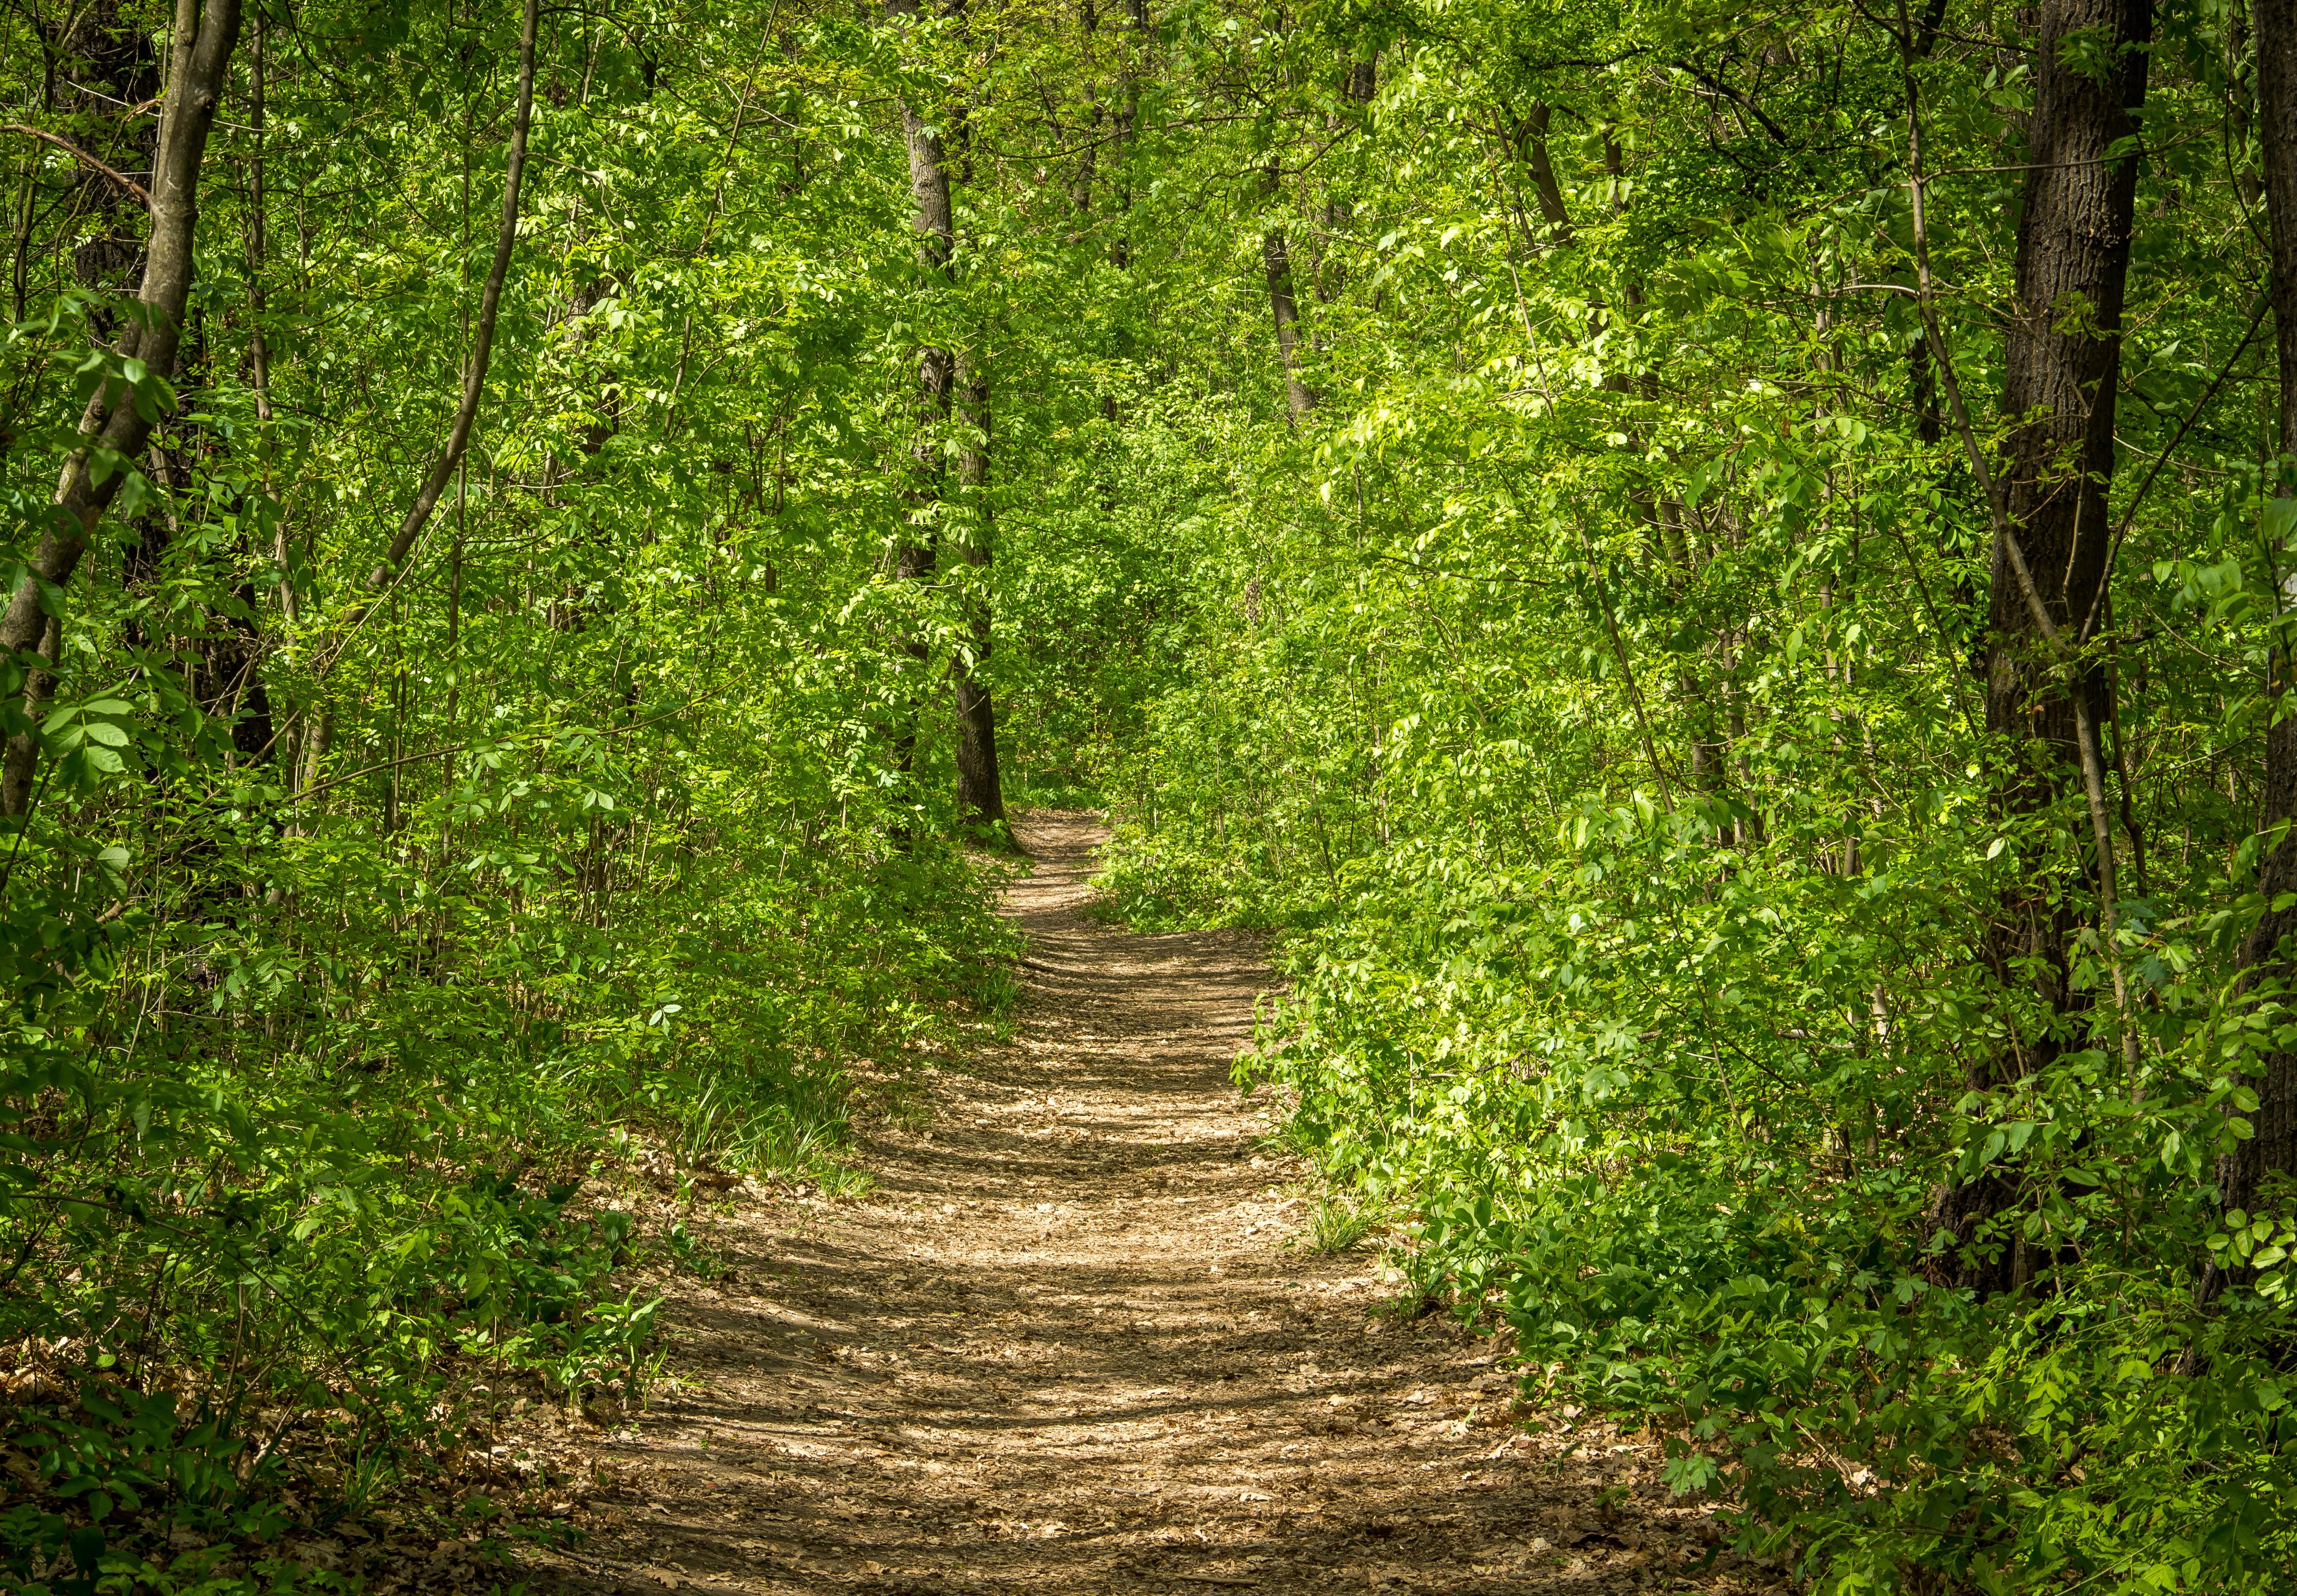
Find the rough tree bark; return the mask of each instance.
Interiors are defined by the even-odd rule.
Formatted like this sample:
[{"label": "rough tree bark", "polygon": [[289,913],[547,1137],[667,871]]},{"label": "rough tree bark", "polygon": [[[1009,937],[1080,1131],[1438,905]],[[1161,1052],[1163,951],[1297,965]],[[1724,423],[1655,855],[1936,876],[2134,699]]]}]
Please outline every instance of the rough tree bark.
[{"label": "rough tree bark", "polygon": [[[28,579],[11,595],[0,621],[0,669],[17,680],[25,721],[0,755],[0,816],[24,817],[29,809],[38,761],[37,722],[55,684],[48,668],[54,664],[60,633],[43,606],[43,592],[67,588],[108,506],[119,491],[126,472],[109,468],[98,481],[98,459],[133,461],[142,454],[153,429],[121,385],[107,383],[90,399],[79,427],[86,442],[66,462],[53,499],[51,518],[29,564]],[[150,185],[152,227],[137,313],[120,331],[117,348],[156,372],[172,370],[193,272],[198,181],[208,141],[241,26],[240,0],[208,0],[194,21],[179,30],[185,36],[162,115],[160,146]],[[178,14],[190,18],[187,0]]]},{"label": "rough tree bark", "polygon": [[[2105,577],[2120,325],[2130,250],[2138,157],[2113,147],[2138,133],[2153,21],[2150,0],[2046,0],[2038,17],[2035,90],[2015,263],[2017,311],[2007,337],[2004,414],[2015,420],[1995,472],[1996,526],[1989,598],[1985,687],[1988,731],[2015,752],[1997,801],[2009,818],[2047,812],[2097,761],[2095,730],[2107,719],[2108,678],[2091,662],[2064,658],[2061,643],[2079,638]],[[2059,1021],[2084,1002],[2068,978],[2074,911],[2063,896],[2021,887],[2003,902],[1983,952],[2003,987],[2026,986],[2048,1017],[2040,1033],[1970,1065],[1972,1089],[1996,1088],[2044,1067],[2063,1045]],[[1987,1293],[2026,1287],[2044,1259],[2021,1238],[1984,1238],[1984,1222],[2015,1201],[2015,1174],[1992,1173],[1942,1194],[1938,1220],[1962,1247],[1959,1282]],[[2103,900],[2112,863],[2109,851],[2096,860]]]},{"label": "rough tree bark", "polygon": [[[73,276],[81,286],[122,296],[136,292],[146,244],[137,209],[149,210],[151,191],[137,192],[135,177],[146,178],[160,143],[159,126],[129,109],[146,105],[164,93],[164,61],[154,50],[150,21],[117,0],[100,0],[59,23],[50,52],[52,86],[66,88],[52,107],[70,115],[76,136],[94,152],[72,151],[84,168],[74,177],[91,222],[72,248]],[[196,16],[179,0],[167,43],[175,48]],[[116,325],[109,308],[99,308],[95,317],[102,335],[111,336]]]},{"label": "rough tree bark", "polygon": [[[2297,0],[2255,0],[2253,24],[2270,253],[2269,295],[2276,324],[2279,390],[2276,447],[2285,471],[2297,450]],[[2276,899],[2297,891],[2297,708],[2287,702],[2293,666],[2292,653],[2284,643],[2272,650],[2268,685],[2274,719],[2266,736],[2261,829],[2291,828],[2260,864],[2258,887],[2269,907],[2242,950],[2246,982],[2291,981],[2297,974],[2285,942],[2297,932],[2297,908],[2273,909]],[[2256,1083],[2259,1108],[2248,1116],[2253,1133],[2219,1164],[2220,1195],[2226,1209],[2256,1210],[2263,1180],[2268,1174],[2297,1174],[2297,1053],[2276,1051],[2267,1055],[2265,1076]],[[2285,613],[2297,598],[2297,573],[2280,575]],[[2226,1283],[2213,1264],[2202,1287],[2205,1301]]]}]

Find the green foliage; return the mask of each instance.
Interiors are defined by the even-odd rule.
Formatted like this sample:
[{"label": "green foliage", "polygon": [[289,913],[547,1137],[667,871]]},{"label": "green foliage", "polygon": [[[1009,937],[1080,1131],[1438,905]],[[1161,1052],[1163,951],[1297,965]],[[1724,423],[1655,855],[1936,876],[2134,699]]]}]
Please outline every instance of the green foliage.
[{"label": "green foliage", "polygon": [[[2224,1212],[2216,1162],[2250,1133],[2264,1060],[2297,1044],[2284,981],[2241,951],[2264,913],[2256,798],[2297,523],[2270,441],[2252,41],[2238,6],[2157,7],[2117,390],[2112,604],[2084,666],[2111,695],[2100,785],[2121,893],[2109,914],[2083,781],[2031,769],[2015,710],[1985,730],[1996,460],[2038,60],[2025,11],[1420,3],[1257,9],[1227,1],[1116,17],[985,7],[890,19],[812,4],[544,15],[528,185],[472,451],[404,566],[374,575],[455,408],[500,174],[516,12],[440,5],[266,13],[262,131],[249,39],[202,180],[196,291],[177,370],[120,352],[144,226],[113,183],[50,140],[9,144],[11,317],[0,356],[0,548],[54,644],[0,663],[0,728],[37,783],[0,837],[0,1328],[14,1459],[0,1559],[54,1589],[325,1587],[278,1553],[288,1510],[349,1511],[457,1459],[482,1384],[525,1382],[572,1406],[638,1396],[659,1356],[630,1256],[715,1271],[696,1194],[752,1173],[862,1191],[839,1150],[856,1115],[909,1113],[905,1071],[993,1030],[1013,989],[991,896],[1004,869],[954,809],[953,679],[992,693],[1014,800],[1114,807],[1110,909],[1137,925],[1269,927],[1293,977],[1247,1065],[1294,1094],[1285,1141],[1322,1165],[1305,1245],[1338,1251],[1407,1214],[1406,1297],[1508,1332],[1544,1384],[1657,1426],[1678,1489],[1729,1494],[1747,1543],[1789,1553],[1825,1592],[2271,1590],[2289,1561],[2289,1193]],[[139,1],[0,22],[8,113],[122,172],[144,171],[170,12]],[[119,491],[69,583],[27,578],[89,396],[109,382],[158,427],[148,451],[91,462]],[[910,124],[940,136],[956,210],[945,265],[912,225]],[[1920,111],[1930,300],[1921,307],[1910,132]],[[2112,40],[2075,29],[2059,60],[2098,77]],[[943,405],[928,349],[987,387]],[[2042,954],[2001,950],[2013,914],[2050,927]],[[2062,299],[2058,332],[2095,330],[2108,307]]]},{"label": "green foliage", "polygon": [[1320,1196],[1299,1235],[1299,1245],[1311,1252],[1330,1255],[1354,1251],[1377,1227],[1376,1214],[1366,1205],[1344,1195],[1328,1191]]},{"label": "green foliage", "polygon": [[[2228,399],[2197,409],[2221,372],[2256,373],[2251,243],[2203,243],[2206,228],[2141,223],[2125,347],[2123,514],[2157,450],[2178,448],[2129,525],[2101,658],[2119,686],[2109,786],[2123,880],[2118,926],[2103,929],[2079,777],[2038,812],[2004,801],[2015,752],[1982,729],[1988,509],[1915,340],[1901,57],[1879,12],[1772,18],[1446,5],[1391,17],[1368,127],[1287,215],[1347,290],[1306,313],[1317,408],[1293,436],[1267,345],[1223,447],[1232,475],[1189,522],[1190,654],[1108,784],[1123,827],[1105,876],[1114,910],[1141,925],[1278,927],[1290,985],[1240,1069],[1295,1095],[1291,1135],[1334,1181],[1416,1215],[1400,1255],[1411,1298],[1445,1301],[1565,1390],[1665,1435],[1673,1485],[1728,1497],[1747,1546],[1787,1555],[1825,1592],[2277,1590],[2291,1552],[2285,1206],[2219,1213],[2216,1160],[2248,1134],[2263,1058],[2293,1034],[2276,983],[2242,980],[2239,948],[2260,913],[2254,804],[2289,518]],[[1992,49],[1945,38],[1918,69],[1925,97],[1939,307],[1981,447],[1994,435],[2016,214],[2014,120],[2029,103],[2021,38]],[[2167,197],[2229,221],[2241,202],[2223,170],[2167,148],[2224,118],[2225,14],[2162,12],[2138,213]],[[1989,922],[2031,893],[2069,927],[2070,1008],[1984,963]],[[1947,1192],[1995,1192],[1967,1255],[2021,1259],[2022,1289],[1980,1296],[1939,1216]],[[1270,144],[1297,150],[1320,109],[1309,87],[1261,114]],[[1535,195],[1533,102],[1569,224],[1567,235]],[[2194,1292],[2207,1257],[2236,1271],[2207,1312]],[[2127,1051],[2112,996],[2118,965],[2136,991]]]},{"label": "green foliage", "polygon": [[[946,725],[923,707],[961,635],[955,597],[892,581],[884,560],[902,503],[874,460],[908,438],[882,381],[903,362],[917,285],[877,264],[905,234],[899,132],[854,109],[894,72],[880,31],[841,17],[781,16],[794,54],[758,55],[771,12],[670,16],[644,37],[571,15],[547,20],[523,219],[473,451],[404,569],[378,593],[367,578],[446,432],[497,199],[517,11],[268,14],[264,132],[254,131],[250,39],[203,186],[195,338],[180,370],[159,374],[109,353],[140,233],[49,144],[10,149],[9,193],[33,208],[15,253],[27,299],[0,348],[0,542],[19,580],[86,393],[109,372],[161,423],[149,459],[97,462],[130,475],[72,586],[40,594],[62,636],[53,704],[27,719],[30,659],[0,662],[0,732],[37,746],[30,819],[0,828],[0,1436],[24,1462],[0,1508],[0,1559],[60,1589],[325,1587],[279,1551],[290,1524],[362,1510],[462,1459],[506,1391],[637,1401],[659,1364],[655,1297],[619,1273],[638,1255],[706,1273],[713,1260],[674,1212],[743,1174],[861,1190],[837,1152],[872,1085],[968,1044],[1009,998],[1012,936],[990,912],[1000,874],[956,844]],[[82,78],[124,86],[165,11],[123,5],[84,23]],[[0,23],[6,92],[46,119],[34,21]],[[137,128],[86,95],[69,103],[85,144],[133,168]],[[217,1543],[200,1573],[169,1550],[176,1527]],[[270,256],[258,254],[250,164],[261,158]]]}]

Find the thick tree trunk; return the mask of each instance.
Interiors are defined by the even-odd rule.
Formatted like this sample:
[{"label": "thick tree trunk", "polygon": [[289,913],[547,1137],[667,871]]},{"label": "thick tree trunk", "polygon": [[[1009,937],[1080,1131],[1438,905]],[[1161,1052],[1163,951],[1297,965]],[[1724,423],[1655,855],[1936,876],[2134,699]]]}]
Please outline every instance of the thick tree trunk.
[{"label": "thick tree trunk", "polygon": [[[2001,528],[1994,548],[1987,647],[1986,711],[1988,732],[2013,749],[2014,763],[1998,800],[2010,817],[2052,810],[2097,754],[2093,733],[2107,718],[2108,678],[2087,665],[2070,681],[2059,649],[2080,638],[2099,597],[2112,531],[2107,499],[2113,466],[2120,325],[2134,221],[2137,155],[2108,152],[2138,132],[2152,29],[2150,0],[2048,0],[2040,9],[2025,182],[2015,265],[2018,312],[2008,333],[2004,415],[2021,419],[2005,442],[1998,474]],[[2084,1000],[2069,983],[2069,947],[2077,926],[2064,895],[2021,888],[2003,904],[1984,950],[2002,986],[2028,983],[2048,1019],[2038,1033],[2016,1041],[2008,1055],[1973,1059],[1968,1082],[1978,1090],[1999,1086],[2045,1066],[2064,1044],[2061,1019]],[[2014,1178],[2005,1172],[1943,1194],[1939,1219],[1964,1247],[1961,1282],[1986,1292],[2023,1287],[2042,1262],[2022,1240],[1981,1238],[1980,1224],[2011,1203]],[[2090,51],[2063,52],[2073,35],[2084,35],[2114,52],[2102,80]],[[2110,857],[2097,861],[2103,883]]]},{"label": "thick tree trunk", "polygon": [[[127,111],[164,95],[171,65],[154,53],[150,21],[117,0],[98,0],[59,30],[54,53],[71,90],[63,103],[91,123],[115,128],[91,154],[109,165],[99,172],[97,160],[87,159],[75,178],[90,220],[72,250],[73,277],[81,286],[106,294],[134,294],[144,263],[145,242],[135,207],[128,204],[133,183],[119,180],[147,170],[160,147],[160,129],[147,119]],[[109,305],[98,305],[95,320],[105,336],[116,328],[118,319]],[[165,43],[169,48],[181,44],[179,30],[192,20],[178,0],[177,24]]]},{"label": "thick tree trunk", "polygon": [[[2270,297],[2276,321],[2279,383],[2277,449],[2285,473],[2297,451],[2297,0],[2255,0],[2254,26],[2265,195],[2270,221]],[[2246,979],[2290,981],[2297,973],[2284,944],[2297,930],[2297,908],[2271,908],[2283,895],[2297,892],[2297,707],[2287,700],[2293,660],[2286,646],[2276,646],[2270,655],[2269,686],[2274,720],[2266,736],[2261,828],[2268,833],[2284,826],[2293,828],[2260,865],[2258,888],[2269,907],[2242,950]],[[2254,1210],[2263,1178],[2272,1173],[2297,1174],[2297,1052],[2268,1053],[2266,1075],[2255,1084],[2260,1104],[2249,1119],[2254,1134],[2219,1164],[2221,1201],[2227,1209]],[[2297,576],[2283,576],[2281,599],[2285,613],[2297,606]],[[2203,1292],[2212,1296],[2219,1281],[2211,1280]]]},{"label": "thick tree trunk", "polygon": [[[139,298],[143,315],[120,329],[119,349],[156,372],[173,369],[193,271],[199,175],[240,27],[240,0],[209,0],[180,46],[168,93],[151,186],[152,232]],[[80,432],[88,441],[67,460],[54,498],[52,516],[29,564],[29,577],[11,596],[0,621],[0,656],[37,652],[52,666],[56,655],[43,641],[55,634],[40,597],[45,588],[66,588],[126,473],[111,470],[98,481],[93,455],[97,448],[130,461],[142,456],[152,429],[125,391],[108,384],[95,394],[83,415]],[[49,671],[34,668],[20,683],[26,724],[11,737],[0,763],[0,816],[22,817],[29,810],[38,758],[37,724],[54,681]]]}]

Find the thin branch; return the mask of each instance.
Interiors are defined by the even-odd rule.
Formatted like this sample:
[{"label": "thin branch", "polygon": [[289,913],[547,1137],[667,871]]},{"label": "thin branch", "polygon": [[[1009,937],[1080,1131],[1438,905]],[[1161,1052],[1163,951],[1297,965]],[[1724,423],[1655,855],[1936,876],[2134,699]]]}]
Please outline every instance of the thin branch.
[{"label": "thin branch", "polygon": [[148,208],[152,202],[152,195],[145,187],[60,136],[21,123],[0,123],[0,131],[16,132],[50,144],[131,193]]},{"label": "thin branch", "polygon": [[1715,94],[1738,105],[1754,116],[1774,142],[1783,147],[1791,148],[1791,142],[1781,128],[1750,98],[1716,79],[1694,63],[1686,61],[1676,63],[1684,70]]},{"label": "thin branch", "polygon": [[2098,588],[2079,633],[2078,643],[2087,643],[2092,637],[2102,615],[2104,597],[2108,589],[2121,545],[2130,529],[2145,495],[2164,465],[2227,380],[2255,337],[2270,306],[2269,295],[2260,292],[2244,335],[2206,390],[2199,397],[2166,446],[2158,455],[2131,500],[2113,534]]},{"label": "thin branch", "polygon": [[1670,815],[1676,810],[1670,784],[1658,753],[1645,705],[1632,668],[1608,590],[1596,561],[1595,552],[1583,525],[1579,529],[1581,544],[1588,558],[1591,579],[1594,583],[1607,632],[1622,670],[1624,680],[1636,719],[1646,757],[1659,785],[1663,802]]},{"label": "thin branch", "polygon": [[[285,802],[296,805],[317,794],[389,769],[435,761],[480,746],[517,746],[516,739],[507,744],[492,744],[484,739],[475,739],[366,766],[303,787],[288,797]],[[622,736],[674,718],[709,698],[717,690],[713,686],[676,707],[630,725],[587,734],[593,741]],[[565,738],[566,732],[542,733],[531,740],[531,746]]]},{"label": "thin branch", "polygon": [[369,575],[368,587],[377,590],[386,588],[412,549],[445,487],[464,457],[485,384],[501,294],[516,240],[522,182],[531,127],[539,7],[537,0],[527,0],[522,26],[516,108],[508,147],[501,217],[493,259],[483,291],[461,399],[445,447],[377,567]]}]

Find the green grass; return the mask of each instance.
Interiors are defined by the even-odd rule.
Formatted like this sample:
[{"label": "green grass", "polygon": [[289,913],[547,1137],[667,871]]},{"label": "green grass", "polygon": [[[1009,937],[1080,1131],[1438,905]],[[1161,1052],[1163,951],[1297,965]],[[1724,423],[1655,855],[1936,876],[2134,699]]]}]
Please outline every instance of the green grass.
[{"label": "green grass", "polygon": [[1367,1205],[1345,1195],[1328,1191],[1321,1195],[1314,1208],[1295,1241],[1299,1249],[1324,1255],[1337,1255],[1354,1250],[1380,1225],[1379,1216]]}]

